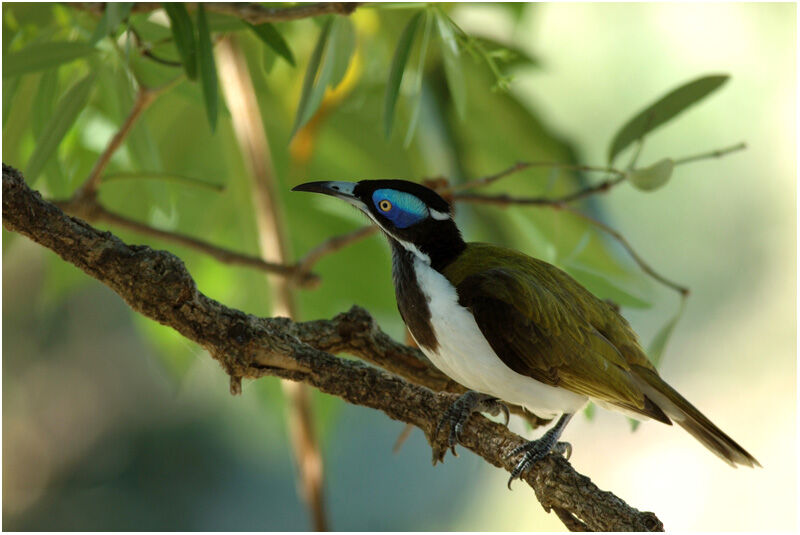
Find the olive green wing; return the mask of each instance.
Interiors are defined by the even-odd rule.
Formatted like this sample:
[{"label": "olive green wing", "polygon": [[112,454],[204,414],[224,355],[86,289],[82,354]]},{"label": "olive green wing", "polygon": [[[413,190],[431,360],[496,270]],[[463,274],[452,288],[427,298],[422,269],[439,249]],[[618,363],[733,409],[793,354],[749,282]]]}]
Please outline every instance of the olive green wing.
[{"label": "olive green wing", "polygon": [[481,331],[499,358],[511,369],[548,385],[561,387],[669,423],[667,416],[644,395],[629,372],[630,365],[614,345],[591,322],[592,312],[580,298],[570,293],[569,289],[551,279],[552,273],[533,273],[529,270],[495,267],[468,276],[456,284],[460,304],[471,311]]}]

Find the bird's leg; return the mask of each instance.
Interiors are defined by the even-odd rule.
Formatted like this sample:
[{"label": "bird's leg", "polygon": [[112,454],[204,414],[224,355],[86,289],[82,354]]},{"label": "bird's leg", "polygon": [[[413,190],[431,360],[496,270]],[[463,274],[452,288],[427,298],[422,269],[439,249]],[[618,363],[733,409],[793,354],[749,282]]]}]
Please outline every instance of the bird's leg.
[{"label": "bird's leg", "polygon": [[513,480],[519,477],[534,464],[548,455],[552,450],[562,455],[566,454],[567,459],[571,454],[572,448],[570,444],[566,442],[557,442],[567,424],[575,413],[565,413],[560,418],[556,424],[539,439],[522,444],[507,454],[506,457],[511,457],[523,452],[525,453],[523,457],[513,470],[508,483],[508,488],[511,489],[511,484]]},{"label": "bird's leg", "polygon": [[455,456],[457,456],[455,446],[459,441],[463,426],[474,412],[485,412],[497,417],[502,412],[505,417],[505,426],[509,421],[509,408],[498,399],[489,395],[473,391],[468,391],[459,397],[447,410],[434,431],[433,440],[437,438],[441,429],[446,423],[450,428],[448,440],[448,445]]}]

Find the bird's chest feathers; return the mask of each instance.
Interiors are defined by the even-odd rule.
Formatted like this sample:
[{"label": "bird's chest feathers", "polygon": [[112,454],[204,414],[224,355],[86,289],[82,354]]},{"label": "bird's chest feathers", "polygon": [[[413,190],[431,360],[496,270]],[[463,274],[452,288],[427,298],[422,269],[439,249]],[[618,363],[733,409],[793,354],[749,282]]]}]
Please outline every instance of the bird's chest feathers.
[{"label": "bird's chest feathers", "polygon": [[393,270],[398,307],[407,327],[422,350],[440,370],[466,387],[490,393],[483,380],[492,376],[497,363],[504,367],[491,349],[483,336],[470,311],[459,304],[456,288],[440,273],[413,255],[395,255]]}]

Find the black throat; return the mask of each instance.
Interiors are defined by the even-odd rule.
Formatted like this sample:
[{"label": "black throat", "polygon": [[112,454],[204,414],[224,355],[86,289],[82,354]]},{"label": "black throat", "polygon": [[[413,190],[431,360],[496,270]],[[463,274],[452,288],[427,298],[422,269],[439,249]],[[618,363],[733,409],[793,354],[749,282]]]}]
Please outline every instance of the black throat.
[{"label": "black throat", "polygon": [[[408,250],[396,240],[389,236],[393,259],[392,271],[398,309],[406,325],[416,341],[421,347],[434,352],[439,345],[431,321],[431,315],[428,303],[428,299],[423,292],[417,279],[414,263],[423,261],[418,259],[416,254]],[[466,246],[457,233],[457,242],[448,247],[441,247],[441,242],[438,248],[434,249],[427,248],[423,242],[415,244],[421,252],[431,259],[431,267],[440,272],[459,255],[463,252]]]},{"label": "black throat", "polygon": [[414,266],[415,254],[407,250],[394,239],[389,238],[392,251],[392,275],[395,288],[398,310],[404,322],[419,346],[434,352],[439,345],[431,323],[431,315],[427,299],[422,291],[417,279]]}]

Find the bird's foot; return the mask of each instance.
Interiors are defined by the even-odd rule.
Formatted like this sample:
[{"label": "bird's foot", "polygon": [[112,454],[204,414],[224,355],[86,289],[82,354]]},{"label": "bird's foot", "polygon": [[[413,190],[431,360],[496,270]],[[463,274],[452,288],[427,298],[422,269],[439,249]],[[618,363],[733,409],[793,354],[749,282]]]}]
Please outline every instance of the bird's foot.
[{"label": "bird's foot", "polygon": [[572,447],[570,443],[566,442],[557,442],[557,435],[548,436],[549,432],[541,438],[536,440],[527,442],[514,449],[506,455],[506,458],[512,457],[524,452],[524,454],[522,458],[512,471],[508,483],[509,490],[514,479],[520,478],[537,462],[545,458],[549,453],[554,452],[569,459],[572,452]]},{"label": "bird's foot", "polygon": [[[465,424],[472,414],[476,412],[484,412],[496,416],[503,412],[506,426],[509,421],[509,408],[499,400],[491,396],[474,391],[468,391],[457,399],[447,410],[437,426],[432,437],[434,443],[445,425],[450,427],[447,441],[447,445],[451,450],[454,456],[457,456],[455,446],[460,440],[461,433]],[[446,449],[437,452],[434,448],[434,461],[443,460]]]},{"label": "bird's foot", "polygon": [[560,417],[555,426],[549,430],[540,438],[536,440],[527,442],[515,448],[505,456],[507,458],[512,457],[524,452],[524,454],[522,458],[512,471],[508,484],[509,491],[514,479],[519,478],[537,462],[543,459],[552,451],[569,459],[572,452],[572,447],[570,443],[558,441],[566,425],[572,417],[573,413],[566,413]]}]

